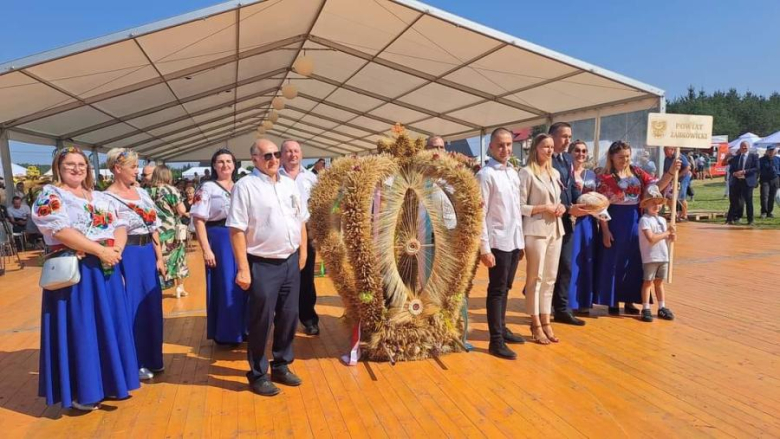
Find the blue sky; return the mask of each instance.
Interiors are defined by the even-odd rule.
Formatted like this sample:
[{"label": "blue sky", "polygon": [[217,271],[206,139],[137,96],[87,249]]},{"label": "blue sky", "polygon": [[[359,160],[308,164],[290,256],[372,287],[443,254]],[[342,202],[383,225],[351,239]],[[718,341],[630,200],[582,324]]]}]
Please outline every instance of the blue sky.
[{"label": "blue sky", "polygon": [[[681,95],[689,85],[709,91],[732,88],[767,95],[780,90],[780,30],[776,24],[780,16],[780,0],[744,0],[737,2],[726,0],[658,0],[654,1],[622,0],[583,1],[579,0],[537,1],[513,0],[427,0],[426,3],[537,44],[664,89],[670,98]],[[0,25],[0,62],[6,61],[174,16],[218,3],[212,0],[73,0],[67,1],[41,0],[35,1],[5,0],[3,7],[3,19]],[[11,151],[15,162],[49,160],[50,152],[14,144]]]}]

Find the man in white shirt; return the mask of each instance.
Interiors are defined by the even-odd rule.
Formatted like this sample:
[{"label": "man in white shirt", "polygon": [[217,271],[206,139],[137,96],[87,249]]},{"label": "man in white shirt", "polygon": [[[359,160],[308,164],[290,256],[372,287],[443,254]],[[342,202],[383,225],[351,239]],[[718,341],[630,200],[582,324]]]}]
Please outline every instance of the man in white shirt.
[{"label": "man in white shirt", "polygon": [[[302,382],[287,366],[294,361],[293,346],[298,317],[300,274],[306,260],[306,247],[300,244],[306,241],[305,223],[309,216],[306,204],[301,202],[301,197],[295,182],[287,177],[278,175],[281,154],[274,143],[266,139],[260,139],[252,145],[250,151],[255,170],[252,174],[239,180],[231,192],[232,203],[225,225],[230,228],[231,242],[238,268],[235,282],[249,293],[248,356],[250,370],[247,374],[252,390],[263,396],[274,396],[280,391],[271,381],[297,387]],[[265,350],[272,324],[274,328],[272,352],[273,356],[270,378],[268,372],[269,364]]]},{"label": "man in white shirt", "polygon": [[524,343],[524,338],[515,335],[507,328],[505,320],[508,292],[511,288],[518,265],[523,255],[524,243],[522,227],[522,217],[519,201],[519,174],[509,161],[512,153],[513,134],[505,128],[498,128],[492,132],[489,148],[491,158],[477,175],[480,185],[484,206],[484,221],[480,246],[480,260],[489,270],[489,280],[486,303],[487,317],[490,336],[489,353],[500,358],[516,360],[516,354],[505,343]]},{"label": "man in white shirt", "polygon": [[[303,325],[306,334],[314,336],[319,335],[320,331],[318,326],[319,318],[314,307],[317,299],[314,277],[316,253],[311,236],[307,231],[307,257],[305,265],[301,272],[301,279],[299,301],[299,319]],[[303,205],[307,206],[313,186],[317,183],[317,175],[301,166],[302,153],[300,144],[294,140],[285,140],[281,146],[281,166],[279,170],[279,175],[288,177],[295,181],[301,196],[301,201]]]},{"label": "man in white shirt", "polygon": [[31,212],[30,207],[26,204],[22,202],[22,198],[18,196],[14,196],[12,200],[12,204],[7,208],[8,218],[13,225],[13,233],[20,233],[25,231],[27,224],[30,218]]}]

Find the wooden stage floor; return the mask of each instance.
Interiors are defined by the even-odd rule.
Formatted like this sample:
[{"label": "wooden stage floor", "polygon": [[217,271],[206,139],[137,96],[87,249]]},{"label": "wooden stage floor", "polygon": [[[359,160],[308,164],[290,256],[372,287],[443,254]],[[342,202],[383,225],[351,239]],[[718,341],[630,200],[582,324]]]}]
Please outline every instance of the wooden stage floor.
[{"label": "wooden stage floor", "polygon": [[[562,343],[548,347],[529,343],[517,348],[518,361],[503,361],[488,355],[484,300],[487,271],[479,271],[470,303],[471,336],[477,351],[410,363],[361,363],[355,367],[343,366],[337,358],[347,350],[349,329],[339,318],[344,310],[328,278],[317,278],[322,336],[309,337],[299,332],[295,345],[297,359],[292,368],[305,382],[300,388],[285,388],[278,397],[265,398],[252,394],[245,383],[245,348],[221,349],[205,339],[205,310],[203,266],[198,252],[190,254],[192,276],[187,285],[192,295],[178,300],[168,294],[164,300],[166,372],[138,389],[129,400],[104,402],[99,411],[84,415],[47,406],[36,396],[38,359],[40,292],[37,286],[39,268],[29,267],[0,276],[0,437],[271,437],[539,437],[780,437],[780,273],[780,231],[752,230],[689,223],[681,226],[674,285],[669,286],[669,303],[678,320],[643,323],[632,317],[608,317],[604,308],[582,328],[554,325]],[[514,333],[529,334],[522,293],[522,268],[509,302],[508,322]]]}]

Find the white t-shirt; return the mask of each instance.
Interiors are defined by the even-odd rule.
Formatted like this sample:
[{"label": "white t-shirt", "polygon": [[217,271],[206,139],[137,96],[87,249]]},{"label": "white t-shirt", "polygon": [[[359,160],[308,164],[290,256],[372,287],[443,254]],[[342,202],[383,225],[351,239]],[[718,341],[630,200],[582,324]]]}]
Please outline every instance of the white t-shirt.
[{"label": "white t-shirt", "polygon": [[235,184],[232,191],[232,202],[225,226],[244,231],[246,236],[247,253],[264,258],[286,259],[298,250],[301,242],[301,227],[309,218],[307,206],[303,203],[296,183],[289,177],[278,175],[276,183],[266,175],[258,171],[249,176],[244,177]]},{"label": "white t-shirt", "polygon": [[15,219],[30,219],[31,211],[30,207],[23,202],[18,209],[11,205],[7,207],[8,215],[9,216]]},{"label": "white t-shirt", "polygon": [[641,217],[639,224],[640,231],[639,236],[640,251],[643,263],[662,262],[669,262],[669,258],[667,240],[662,240],[653,245],[650,244],[643,231],[646,230],[651,230],[653,234],[661,234],[667,230],[666,222],[664,218],[660,216],[651,216],[646,214]]}]

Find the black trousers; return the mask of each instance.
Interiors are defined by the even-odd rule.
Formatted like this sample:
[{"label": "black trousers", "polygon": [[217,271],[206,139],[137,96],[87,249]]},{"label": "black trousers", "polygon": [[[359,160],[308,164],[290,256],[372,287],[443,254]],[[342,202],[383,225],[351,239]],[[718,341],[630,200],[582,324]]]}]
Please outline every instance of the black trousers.
[{"label": "black trousers", "polygon": [[568,296],[572,273],[573,233],[573,226],[567,228],[567,223],[572,224],[569,215],[564,215],[562,218],[565,233],[562,238],[560,259],[556,281],[553,292],[552,310],[554,314],[569,312],[568,305]]},{"label": "black trousers", "polygon": [[491,249],[491,253],[495,256],[496,265],[488,270],[489,280],[487,291],[486,305],[488,325],[490,337],[490,343],[498,343],[503,342],[504,329],[506,328],[505,318],[508,298],[508,291],[511,289],[519,262],[523,255],[522,250],[518,249],[508,252],[495,249]]},{"label": "black trousers", "polygon": [[300,285],[299,318],[302,324],[307,327],[319,324],[319,318],[315,310],[315,306],[317,298],[314,278],[316,254],[316,250],[313,245],[312,240],[308,240],[307,245],[307,258],[304,268],[300,273],[301,278]]},{"label": "black trousers", "polygon": [[773,211],[775,199],[775,195],[778,189],[780,182],[780,177],[775,177],[774,179],[760,182],[760,192],[761,214],[771,214]]},{"label": "black trousers", "polygon": [[754,217],[753,198],[753,188],[748,186],[747,182],[743,179],[736,179],[732,183],[729,189],[729,194],[730,206],[727,220],[736,221],[742,218],[743,212],[746,210],[748,222],[753,222]]},{"label": "black trousers", "polygon": [[249,329],[247,354],[250,370],[247,374],[250,383],[258,379],[265,378],[268,372],[269,363],[265,350],[273,324],[272,369],[290,364],[294,361],[293,346],[298,319],[300,276],[298,250],[286,259],[269,259],[248,255],[252,279],[249,291]]}]

